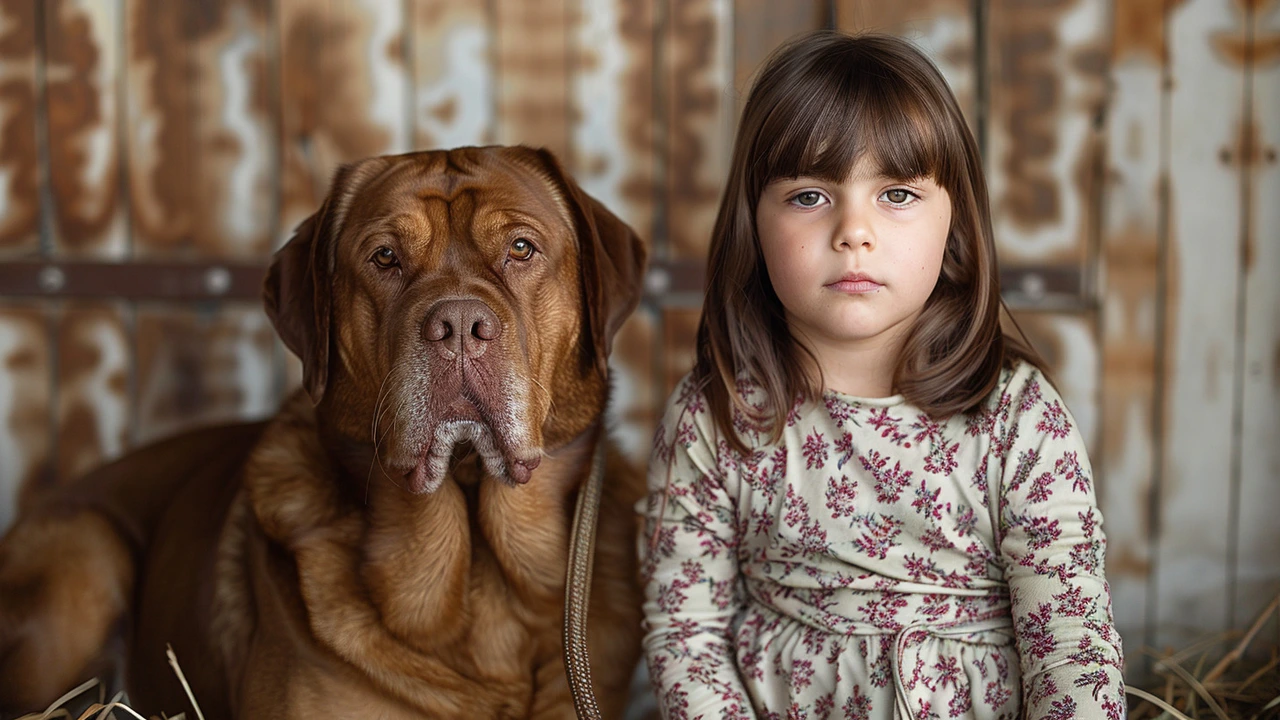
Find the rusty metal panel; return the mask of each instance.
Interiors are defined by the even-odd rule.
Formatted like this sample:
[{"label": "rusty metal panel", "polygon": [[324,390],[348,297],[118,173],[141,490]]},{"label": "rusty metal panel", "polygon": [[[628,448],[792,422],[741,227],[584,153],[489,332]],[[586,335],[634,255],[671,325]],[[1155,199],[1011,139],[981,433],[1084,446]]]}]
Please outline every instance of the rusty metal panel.
[{"label": "rusty metal panel", "polygon": [[282,165],[280,169],[281,219],[277,241],[281,245],[301,221],[319,208],[338,165],[382,153],[404,152],[410,149],[411,127],[405,52],[405,7],[399,2],[390,5],[371,0],[335,3],[327,0],[277,0],[280,58],[279,92]]},{"label": "rusty metal panel", "polygon": [[45,95],[47,105],[49,169],[53,252],[61,257],[124,258],[128,252],[126,205],[123,199],[120,152],[123,129],[121,122],[120,68],[123,9],[123,0],[52,0],[44,5]]},{"label": "rusty metal panel", "polygon": [[0,305],[0,530],[8,527],[27,493],[48,478],[51,460],[52,372],[53,365],[46,312],[37,304],[6,302]]},{"label": "rusty metal panel", "polygon": [[573,29],[573,59],[571,85],[571,170],[584,189],[633,227],[646,242],[653,242],[653,216],[657,194],[654,65],[655,0],[582,0],[579,21]]},{"label": "rusty metal panel", "polygon": [[789,39],[801,33],[826,27],[829,20],[830,11],[827,0],[797,0],[785,3],[772,2],[768,0],[733,0],[733,65],[734,121],[736,126],[756,72],[773,50]]},{"label": "rusty metal panel", "polygon": [[15,0],[0,4],[0,147],[3,151],[0,155],[0,258],[30,258],[40,254],[39,224],[40,220],[38,154],[36,138],[37,122],[37,81],[36,34],[37,0]]},{"label": "rusty metal panel", "polygon": [[467,0],[409,0],[408,39],[411,50],[413,149],[436,149],[492,143],[495,133],[495,123],[493,101],[496,79],[492,53],[493,27],[485,5]]},{"label": "rusty metal panel", "polygon": [[141,444],[201,425],[264,417],[277,407],[274,334],[265,316],[257,306],[228,305],[203,311],[140,304],[136,319],[137,396],[135,442]]},{"label": "rusty metal panel", "polygon": [[1246,6],[1251,33],[1214,36],[1218,51],[1232,58],[1242,48],[1249,80],[1246,90],[1251,114],[1237,130],[1232,153],[1245,174],[1246,187],[1242,262],[1244,312],[1241,409],[1239,520],[1236,527],[1238,548],[1233,626],[1245,627],[1280,590],[1280,523],[1276,522],[1280,501],[1280,372],[1280,160],[1280,4],[1275,0]]},{"label": "rusty metal panel", "polygon": [[545,147],[571,167],[574,163],[570,150],[570,18],[568,0],[544,0],[535,4],[519,0],[495,0],[494,42],[497,66],[496,99],[496,140],[502,144],[526,144],[536,147]]},{"label": "rusty metal panel", "polygon": [[61,305],[53,315],[57,359],[56,372],[54,445],[57,449],[52,480],[56,483],[69,481],[107,460],[120,456],[128,446],[131,414],[130,401],[131,372],[133,361],[130,331],[132,314],[123,302],[69,302]]},{"label": "rusty metal panel", "polygon": [[128,0],[126,18],[127,79],[127,149],[133,253],[137,257],[188,257],[257,258],[269,249],[275,214],[275,118],[269,107],[268,30],[269,0],[238,0],[220,3],[176,3],[158,0]]},{"label": "rusty metal panel", "polygon": [[[656,15],[655,0],[576,0],[576,22],[571,29],[570,101],[570,169],[582,187],[635,229],[646,243],[652,243],[653,217],[657,192],[655,160],[656,148],[653,45]],[[610,362],[613,382],[609,422],[626,453],[637,463],[646,463],[656,421],[656,337],[660,321],[653,309],[642,305],[618,332]]]},{"label": "rusty metal panel", "polygon": [[1211,0],[1191,0],[1170,11],[1168,47],[1172,88],[1168,115],[1169,171],[1169,249],[1166,260],[1166,353],[1169,369],[1164,379],[1164,454],[1162,461],[1154,596],[1156,635],[1149,640],[1157,647],[1181,647],[1207,633],[1224,631],[1228,622],[1233,502],[1235,388],[1238,356],[1236,308],[1240,263],[1241,172],[1229,156],[1243,122],[1244,74],[1242,66],[1223,53],[1214,39],[1220,35],[1237,36],[1242,32],[1238,6]]},{"label": "rusty metal panel", "polygon": [[623,325],[614,340],[613,354],[610,360],[612,392],[609,410],[609,428],[627,456],[641,467],[647,465],[654,431],[660,419],[658,415],[665,402],[665,397],[660,398],[658,329],[661,325],[658,313],[649,305],[643,303]]},{"label": "rusty metal panel", "polygon": [[972,130],[977,134],[979,106],[977,78],[979,68],[974,3],[970,0],[928,0],[924,2],[884,2],[880,0],[835,0],[837,28],[847,31],[878,31],[906,37],[921,47],[937,66],[955,94]]},{"label": "rusty metal panel", "polygon": [[664,256],[705,260],[706,254],[731,156],[734,101],[730,92],[735,74],[732,61],[733,7],[731,0],[663,0],[658,42],[662,55],[659,63],[665,144],[663,161],[665,224],[654,232],[666,242],[658,249]]},{"label": "rusty metal panel", "polygon": [[664,400],[672,393],[679,382],[693,367],[696,359],[696,335],[701,313],[699,309],[681,308],[669,308],[662,313],[663,325],[663,365],[659,370],[662,374],[662,391],[661,395]]},{"label": "rusty metal panel", "polygon": [[1097,240],[1100,208],[1101,128],[1107,85],[1107,42],[1109,21],[1104,3],[1087,0],[993,0],[990,5],[988,34],[989,94],[987,164],[995,233],[1003,265],[1063,263],[1081,267],[1091,260],[1090,249]]},{"label": "rusty metal panel", "polygon": [[1162,109],[1166,97],[1164,17],[1156,8],[1138,3],[1119,2],[1114,5],[1111,68],[1111,105],[1106,127],[1105,205],[1100,252],[1100,313],[1102,351],[1101,436],[1094,460],[1096,487],[1108,537],[1107,568],[1117,626],[1124,642],[1126,657],[1136,659],[1150,642],[1146,635],[1148,591],[1152,578],[1154,520],[1151,507],[1163,440],[1157,385],[1163,312],[1160,271],[1167,238],[1162,235],[1163,194]]}]

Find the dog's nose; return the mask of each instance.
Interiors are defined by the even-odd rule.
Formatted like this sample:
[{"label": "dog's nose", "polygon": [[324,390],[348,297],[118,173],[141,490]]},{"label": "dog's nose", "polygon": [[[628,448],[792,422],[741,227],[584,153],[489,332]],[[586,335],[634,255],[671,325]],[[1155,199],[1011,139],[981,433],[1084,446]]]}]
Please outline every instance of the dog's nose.
[{"label": "dog's nose", "polygon": [[428,313],[424,328],[425,338],[442,350],[454,353],[464,353],[468,356],[477,356],[484,352],[488,342],[498,339],[502,331],[501,323],[494,312],[482,301],[470,299],[444,301],[434,306]]}]

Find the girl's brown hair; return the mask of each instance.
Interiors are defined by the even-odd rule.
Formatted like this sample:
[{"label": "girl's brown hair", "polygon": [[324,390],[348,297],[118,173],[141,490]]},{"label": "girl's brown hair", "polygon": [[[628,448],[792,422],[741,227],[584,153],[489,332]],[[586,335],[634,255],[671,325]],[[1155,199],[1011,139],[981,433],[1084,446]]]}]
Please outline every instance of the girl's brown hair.
[{"label": "girl's brown hair", "polygon": [[[735,410],[776,441],[797,397],[818,398],[822,387],[821,371],[814,377],[813,353],[790,334],[782,306],[769,281],[756,230],[756,208],[764,187],[775,179],[808,176],[841,183],[849,174],[858,158],[865,154],[888,177],[906,181],[929,176],[949,193],[952,218],[939,280],[905,343],[894,376],[894,389],[930,416],[945,417],[977,407],[995,386],[1002,368],[1021,358],[1043,368],[1043,363],[1026,341],[1002,332],[997,260],[980,154],[952,92],[932,62],[909,42],[892,36],[819,31],[796,38],[775,51],[760,70],[743,109],[734,148],[732,165],[712,237],[708,266],[708,282],[699,329],[693,382],[702,388],[720,433],[741,453],[747,450],[732,421]],[[736,386],[743,376],[760,386],[768,400],[763,407],[748,406]]]}]

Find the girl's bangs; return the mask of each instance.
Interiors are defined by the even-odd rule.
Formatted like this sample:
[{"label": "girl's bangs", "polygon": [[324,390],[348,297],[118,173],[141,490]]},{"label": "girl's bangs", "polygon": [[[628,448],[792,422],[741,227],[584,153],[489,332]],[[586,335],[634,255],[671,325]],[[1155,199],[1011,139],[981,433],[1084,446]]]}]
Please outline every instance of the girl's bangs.
[{"label": "girl's bangs", "polygon": [[763,124],[757,140],[766,146],[755,156],[763,161],[756,169],[757,192],[770,182],[781,178],[812,177],[835,183],[847,179],[860,157],[868,157],[879,175],[901,181],[929,177],[950,190],[960,159],[957,155],[960,144],[944,142],[946,114],[927,93],[887,67],[855,67],[842,76],[814,77],[810,87],[795,88],[800,92],[783,93]]}]

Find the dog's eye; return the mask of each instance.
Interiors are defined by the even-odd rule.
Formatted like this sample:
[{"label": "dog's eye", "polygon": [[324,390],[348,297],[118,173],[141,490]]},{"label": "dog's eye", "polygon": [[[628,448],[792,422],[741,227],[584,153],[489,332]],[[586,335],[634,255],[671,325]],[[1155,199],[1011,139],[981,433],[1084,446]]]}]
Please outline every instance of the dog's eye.
[{"label": "dog's eye", "polygon": [[381,268],[387,269],[395,267],[399,265],[398,259],[394,251],[385,246],[381,246],[376,250],[371,258],[372,262]]},{"label": "dog's eye", "polygon": [[536,250],[532,242],[524,238],[517,238],[511,245],[509,251],[509,256],[514,259],[522,261],[530,259],[534,254]]}]

